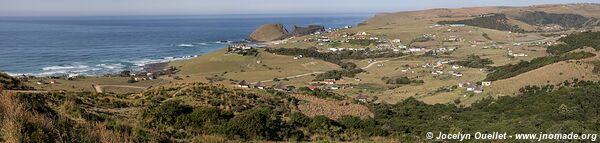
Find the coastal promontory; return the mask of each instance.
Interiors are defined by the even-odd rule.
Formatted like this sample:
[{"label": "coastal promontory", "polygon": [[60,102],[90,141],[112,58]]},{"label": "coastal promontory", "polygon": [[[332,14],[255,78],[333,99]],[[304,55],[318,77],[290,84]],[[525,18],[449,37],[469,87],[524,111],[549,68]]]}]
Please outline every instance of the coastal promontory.
[{"label": "coastal promontory", "polygon": [[250,40],[261,42],[265,42],[269,41],[280,40],[284,38],[289,35],[289,32],[286,30],[282,24],[264,24],[254,31],[250,36]]}]

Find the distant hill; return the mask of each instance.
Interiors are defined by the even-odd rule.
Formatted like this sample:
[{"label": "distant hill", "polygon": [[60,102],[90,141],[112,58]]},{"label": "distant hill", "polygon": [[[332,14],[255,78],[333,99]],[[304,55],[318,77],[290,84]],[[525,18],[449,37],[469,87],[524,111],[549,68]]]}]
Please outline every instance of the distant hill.
[{"label": "distant hill", "polygon": [[380,13],[362,23],[361,26],[365,26],[373,28],[394,24],[398,25],[414,23],[418,21],[430,23],[433,22],[461,24],[505,31],[550,31],[563,30],[573,28],[588,28],[596,26],[600,26],[600,20],[596,17],[600,17],[600,4],[582,3],[584,4],[564,4],[540,5],[521,7],[508,7],[504,6],[490,7],[477,7],[450,9],[446,8],[442,8],[426,10],[391,13]]},{"label": "distant hill", "polygon": [[269,41],[280,40],[286,38],[289,34],[289,32],[284,28],[282,24],[264,24],[257,29],[250,35],[250,39],[254,41],[264,42]]},{"label": "distant hill", "polygon": [[481,27],[484,28],[500,30],[505,31],[519,32],[523,32],[526,30],[521,29],[518,25],[514,25],[510,23],[508,18],[503,14],[494,14],[490,16],[485,16],[479,17],[472,19],[453,21],[441,21],[437,23],[444,24],[463,24],[471,26]]},{"label": "distant hill", "polygon": [[257,29],[250,35],[250,39],[254,41],[263,42],[273,41],[277,40],[281,40],[288,37],[293,36],[302,36],[312,34],[316,32],[323,32],[325,31],[325,27],[321,25],[310,25],[306,27],[298,26],[294,26],[292,33],[289,33],[287,29],[281,24],[264,24]]},{"label": "distant hill", "polygon": [[592,18],[585,17],[577,14],[566,14],[550,13],[539,11],[535,11],[533,12],[525,12],[520,16],[516,19],[532,25],[547,25],[554,24],[559,25],[563,27],[570,28],[578,28],[583,27],[586,22]]}]

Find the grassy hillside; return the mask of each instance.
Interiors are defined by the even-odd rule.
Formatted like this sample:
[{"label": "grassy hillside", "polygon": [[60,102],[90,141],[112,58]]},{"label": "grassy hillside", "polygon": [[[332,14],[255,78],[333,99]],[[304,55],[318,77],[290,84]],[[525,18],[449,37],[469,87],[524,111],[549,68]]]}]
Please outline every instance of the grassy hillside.
[{"label": "grassy hillside", "polygon": [[523,32],[526,31],[522,29],[516,25],[511,24],[505,14],[495,14],[491,16],[489,16],[479,17],[471,19],[452,21],[441,21],[437,23],[442,24],[464,24],[466,25],[479,27],[498,30],[505,31],[519,32]]},{"label": "grassy hillside", "polygon": [[536,11],[532,12],[526,12],[521,15],[516,19],[522,21],[531,25],[547,25],[554,24],[559,25],[566,28],[578,28],[583,27],[584,24],[590,20],[589,18],[576,14],[567,14],[561,13],[563,14],[553,13],[548,13],[541,11]]},{"label": "grassy hillside", "polygon": [[599,106],[600,83],[587,81],[565,82],[558,87],[552,86],[528,86],[522,89],[519,97],[501,97],[497,99],[488,98],[477,102],[468,107],[455,106],[459,103],[429,105],[411,98],[395,104],[375,104],[370,106],[374,116],[367,118],[343,116],[334,120],[323,116],[308,117],[292,108],[299,100],[286,94],[269,91],[259,93],[246,90],[233,90],[199,83],[195,84],[180,84],[167,87],[158,87],[138,95],[98,95],[87,93],[20,94],[0,96],[1,133],[0,141],[14,142],[202,142],[247,141],[317,141],[321,140],[338,141],[377,141],[383,137],[387,140],[410,142],[432,141],[421,138],[428,132],[449,132],[458,131],[467,133],[479,131],[494,131],[512,133],[536,133],[540,131],[555,132],[571,131],[578,133],[597,132],[600,128],[597,121]]},{"label": "grassy hillside", "polygon": [[574,53],[568,53],[561,55],[556,55],[544,57],[536,58],[530,61],[522,61],[517,64],[511,64],[492,68],[492,72],[488,74],[485,80],[489,81],[493,81],[510,78],[529,71],[551,64],[556,63],[562,61],[583,59],[595,56],[595,54],[586,52],[576,52]]},{"label": "grassy hillside", "polygon": [[3,89],[10,89],[15,90],[28,89],[32,89],[32,88],[25,85],[18,79],[7,74],[3,73],[0,72],[0,85],[1,85]]},{"label": "grassy hillside", "polygon": [[565,37],[560,38],[558,41],[563,42],[563,43],[556,45],[548,46],[547,48],[547,52],[553,54],[560,54],[564,53],[569,52],[576,49],[588,47],[591,47],[597,50],[600,49],[600,32],[582,32],[584,33],[579,33],[571,34]]}]

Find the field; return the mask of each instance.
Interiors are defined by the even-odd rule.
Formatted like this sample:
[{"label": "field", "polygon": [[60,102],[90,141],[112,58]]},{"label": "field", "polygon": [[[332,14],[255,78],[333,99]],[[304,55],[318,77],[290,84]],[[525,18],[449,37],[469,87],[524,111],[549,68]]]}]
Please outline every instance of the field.
[{"label": "field", "polygon": [[228,80],[219,83],[221,83],[228,85],[231,83],[229,79],[237,81],[245,80],[249,82],[255,82],[268,80],[272,80],[275,78],[282,78],[314,72],[322,72],[330,70],[339,69],[337,65],[319,60],[308,58],[302,58],[295,60],[290,56],[275,55],[264,51],[263,49],[259,49],[260,54],[256,57],[250,56],[244,56],[232,54],[226,54],[224,49],[191,60],[179,61],[171,63],[171,65],[180,68],[182,71],[173,76],[183,77],[182,81],[170,80],[174,82],[188,82],[207,81],[205,77],[212,77],[217,76]]},{"label": "field", "polygon": [[[59,91],[82,92],[97,92],[92,85],[119,85],[124,86],[145,87],[149,87],[161,85],[168,81],[162,80],[150,80],[142,81],[134,83],[130,83],[127,81],[131,78],[125,77],[88,77],[78,78],[74,80],[54,79],[40,77],[31,79],[27,84],[33,87],[38,90],[51,91]],[[124,93],[138,92],[142,91],[135,88],[117,87],[110,87],[106,90],[110,90],[107,92]],[[56,80],[57,84],[44,84],[40,85],[36,83],[40,80],[48,82]]]}]

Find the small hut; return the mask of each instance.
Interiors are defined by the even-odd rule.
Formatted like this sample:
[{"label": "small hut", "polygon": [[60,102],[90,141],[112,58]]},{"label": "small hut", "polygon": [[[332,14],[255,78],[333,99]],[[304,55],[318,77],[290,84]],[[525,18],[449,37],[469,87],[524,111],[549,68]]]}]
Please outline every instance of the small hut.
[{"label": "small hut", "polygon": [[243,88],[249,88],[250,86],[250,85],[246,80],[242,80],[239,84],[238,82],[238,87]]},{"label": "small hut", "polygon": [[258,83],[257,81],[257,83],[254,87],[258,89],[265,89],[266,86],[259,81]]},{"label": "small hut", "polygon": [[284,85],[284,84],[280,82],[281,83],[279,83],[276,85],[274,87],[275,90],[285,92],[289,91],[288,87]]}]

